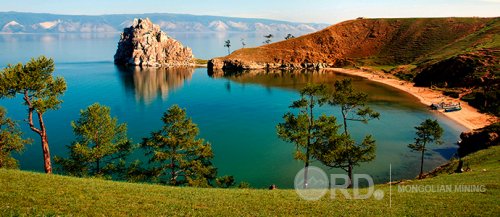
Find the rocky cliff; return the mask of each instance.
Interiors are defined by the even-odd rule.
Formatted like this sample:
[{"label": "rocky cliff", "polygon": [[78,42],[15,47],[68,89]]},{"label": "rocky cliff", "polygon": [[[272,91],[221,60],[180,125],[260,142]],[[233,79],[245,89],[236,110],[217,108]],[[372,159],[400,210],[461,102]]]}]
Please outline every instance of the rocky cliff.
[{"label": "rocky cliff", "polygon": [[484,149],[486,149],[492,146],[496,146],[500,145],[500,123],[496,123],[486,127],[470,132],[465,132],[460,135],[460,137],[462,140],[459,144],[458,153],[461,158],[471,153]]},{"label": "rocky cliff", "polygon": [[135,19],[131,27],[125,28],[118,43],[118,48],[114,58],[115,64],[123,65],[163,67],[174,66],[195,66],[194,57],[190,48],[184,46],[178,41],[166,35],[166,33],[160,30],[160,26],[152,23],[148,18],[144,19]]}]

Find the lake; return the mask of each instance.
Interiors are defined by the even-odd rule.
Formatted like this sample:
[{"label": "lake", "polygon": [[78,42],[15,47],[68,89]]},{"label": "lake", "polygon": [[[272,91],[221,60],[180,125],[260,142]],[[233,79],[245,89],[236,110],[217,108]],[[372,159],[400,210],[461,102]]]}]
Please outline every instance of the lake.
[{"label": "lake", "polygon": [[[295,175],[304,164],[293,159],[294,145],[281,141],[276,134],[276,125],[282,121],[282,115],[288,111],[290,103],[299,97],[298,90],[309,82],[330,83],[349,76],[333,73],[300,71],[284,73],[250,73],[210,77],[205,68],[149,69],[124,69],[113,65],[113,57],[120,34],[58,34],[36,35],[25,34],[21,35],[0,35],[0,66],[5,67],[8,63],[27,62],[29,58],[44,55],[54,58],[56,65],[56,75],[64,77],[68,86],[61,109],[47,112],[45,116],[52,156],[64,156],[68,153],[66,148],[74,139],[70,122],[78,118],[80,110],[96,102],[112,107],[112,116],[117,116],[120,122],[128,122],[129,136],[138,143],[151,132],[160,128],[162,113],[173,104],[179,104],[200,128],[200,136],[211,143],[215,154],[214,163],[220,175],[233,175],[239,181],[249,182],[251,186],[260,188],[275,184],[281,188],[292,188]],[[419,173],[419,155],[406,148],[414,139],[414,127],[427,118],[437,118],[445,130],[443,146],[431,146],[427,154],[424,169],[429,170],[445,162],[454,153],[459,134],[464,128],[436,113],[431,111],[412,96],[394,88],[356,77],[351,77],[356,88],[370,93],[370,106],[382,114],[380,120],[373,120],[367,125],[356,123],[351,124],[353,134],[358,141],[366,134],[371,133],[377,141],[377,156],[375,160],[355,168],[355,173],[369,173],[379,183],[388,181],[389,165],[392,164],[394,179],[413,178]],[[230,33],[226,34],[210,33],[174,33],[173,37],[192,48],[196,57],[206,59],[227,54],[227,48],[223,47],[225,40],[230,39],[234,49],[240,48],[242,37],[248,47],[262,44],[264,34],[250,33]],[[0,104],[8,109],[8,116],[19,121],[25,136],[39,139],[22,121],[26,118],[26,110],[20,98],[0,100]],[[20,162],[21,169],[43,171],[40,143],[36,140],[22,155],[16,155]],[[340,114],[337,107],[323,107],[317,113]],[[328,170],[329,174],[342,170]],[[284,38],[279,33],[276,38]]]}]

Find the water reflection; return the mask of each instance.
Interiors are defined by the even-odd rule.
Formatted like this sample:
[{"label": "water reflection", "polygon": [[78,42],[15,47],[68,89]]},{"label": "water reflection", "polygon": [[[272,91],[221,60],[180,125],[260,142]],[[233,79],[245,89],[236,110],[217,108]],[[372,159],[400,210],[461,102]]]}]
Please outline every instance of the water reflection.
[{"label": "water reflection", "polygon": [[159,98],[164,101],[167,99],[169,92],[182,87],[186,81],[191,80],[195,68],[189,67],[154,68],[150,67],[143,68],[139,67],[127,67],[117,66],[122,75],[122,78],[126,88],[134,93],[136,101],[147,105]]},{"label": "water reflection", "polygon": [[[213,78],[225,78],[240,83],[253,83],[260,84],[266,87],[280,87],[294,89],[299,89],[308,83],[330,83],[333,81],[338,80],[339,75],[330,72],[322,69],[318,70],[304,69],[289,70],[275,69],[260,69],[258,70],[230,71],[217,70],[209,72],[208,75]],[[356,77],[353,77],[353,80],[361,80]]]},{"label": "water reflection", "polygon": [[115,39],[119,37],[119,33],[80,33],[76,34],[70,33],[48,33],[44,34],[0,34],[0,43],[13,43],[30,41],[31,42],[50,42],[70,40],[75,41],[87,40],[104,39]]},{"label": "water reflection", "polygon": [[278,88],[294,90],[300,90],[309,83],[321,83],[332,86],[335,81],[348,78],[353,80],[353,84],[356,88],[369,94],[369,100],[374,104],[392,106],[405,107],[410,109],[421,108],[420,104],[413,96],[394,88],[367,80],[365,78],[337,73],[331,70],[321,69],[317,70],[311,69],[298,69],[294,70],[272,69],[261,69],[259,70],[253,70],[235,71],[221,70],[209,71],[208,75],[214,79],[226,79],[232,82],[243,84],[257,84],[265,87],[269,89],[274,88]]}]

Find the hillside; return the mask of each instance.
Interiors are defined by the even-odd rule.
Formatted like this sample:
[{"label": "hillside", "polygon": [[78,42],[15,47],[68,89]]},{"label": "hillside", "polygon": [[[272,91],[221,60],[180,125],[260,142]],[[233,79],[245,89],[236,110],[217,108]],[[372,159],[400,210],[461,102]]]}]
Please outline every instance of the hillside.
[{"label": "hillside", "polygon": [[108,32],[120,32],[126,27],[131,25],[134,18],[150,18],[154,23],[159,24],[162,30],[169,32],[267,32],[313,32],[325,28],[327,24],[303,23],[296,23],[283,21],[264,19],[242,18],[214,16],[203,16],[184,14],[156,13],[142,14],[131,14],[97,15],[92,16],[80,15],[67,15],[36,13],[10,12],[0,12],[0,33],[85,33]]},{"label": "hillside", "polygon": [[439,88],[446,95],[462,99],[481,111],[500,116],[500,17],[494,18],[408,18],[386,19],[361,19],[346,21],[329,27],[321,31],[300,37],[255,48],[240,49],[227,56],[210,60],[208,66],[211,74],[220,74],[219,69],[230,70],[263,69],[275,68],[280,69],[342,67],[352,67],[378,70],[405,80],[414,82],[416,86]]},{"label": "hillside", "polygon": [[486,192],[422,192],[416,193],[399,191],[398,186],[392,185],[392,207],[389,202],[389,185],[377,185],[375,189],[384,191],[385,196],[381,201],[372,198],[365,200],[347,200],[341,195],[332,200],[328,195],[319,201],[306,201],[299,198],[294,190],[222,189],[206,189],[169,187],[145,184],[136,184],[90,179],[85,179],[12,170],[0,169],[0,216],[37,215],[79,215],[94,216],[98,215],[115,216],[133,215],[139,216],[186,215],[204,216],[225,215],[248,216],[278,215],[283,216],[296,215],[319,216],[430,216],[500,216],[500,190],[499,177],[500,145],[467,156],[464,160],[470,171],[458,174],[451,174],[444,172],[435,177],[422,180],[404,181],[400,186],[433,186],[437,188],[448,185],[484,185]]},{"label": "hillside", "polygon": [[481,49],[500,49],[499,35],[500,29],[500,18],[399,18],[397,19],[361,19],[346,21],[329,27],[321,31],[297,38],[255,48],[240,49],[228,56],[212,61],[213,68],[257,68],[280,68],[285,67],[302,68],[316,66],[324,67],[329,66],[341,67],[348,65],[392,65],[417,64],[431,60],[435,61],[450,57],[459,53]]}]

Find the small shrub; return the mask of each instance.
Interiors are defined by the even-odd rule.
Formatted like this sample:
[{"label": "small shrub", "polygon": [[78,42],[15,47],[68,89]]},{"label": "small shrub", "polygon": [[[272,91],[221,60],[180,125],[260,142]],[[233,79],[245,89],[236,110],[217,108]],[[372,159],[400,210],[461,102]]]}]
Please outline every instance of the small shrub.
[{"label": "small shrub", "polygon": [[407,73],[399,72],[395,74],[396,77],[402,80],[408,81],[412,81],[413,80],[415,76],[413,74]]},{"label": "small shrub", "polygon": [[247,189],[251,187],[249,183],[247,182],[240,182],[238,186],[238,188],[243,189]]},{"label": "small shrub", "polygon": [[227,188],[231,187],[235,185],[235,180],[233,176],[221,176],[223,177],[218,177],[216,180],[216,186],[220,188]]},{"label": "small shrub", "polygon": [[451,90],[446,90],[448,91],[444,91],[443,94],[447,96],[455,98],[459,98],[459,92]]}]

